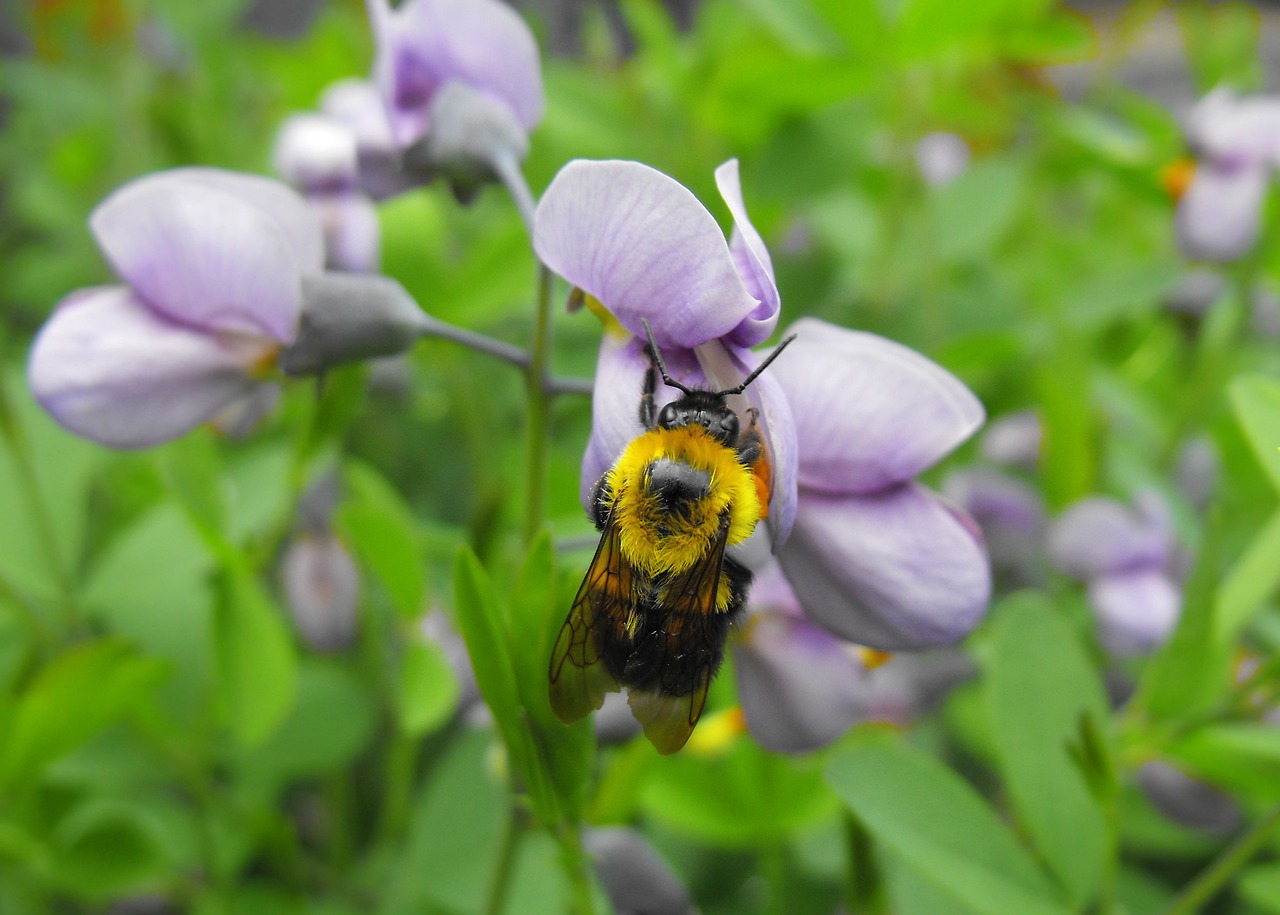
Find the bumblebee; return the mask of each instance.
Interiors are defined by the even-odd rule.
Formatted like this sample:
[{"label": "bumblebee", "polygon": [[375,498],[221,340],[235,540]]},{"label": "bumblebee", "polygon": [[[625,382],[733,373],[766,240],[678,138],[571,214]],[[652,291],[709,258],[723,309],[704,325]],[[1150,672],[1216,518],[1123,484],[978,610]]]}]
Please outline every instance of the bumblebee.
[{"label": "bumblebee", "polygon": [[[605,693],[626,687],[630,708],[658,752],[671,755],[685,745],[703,710],[709,685],[722,662],[726,640],[745,603],[752,572],[726,554],[726,549],[747,539],[767,512],[771,472],[752,408],[746,430],[725,398],[741,393],[794,338],[785,339],[738,387],[720,391],[692,389],[670,377],[646,320],[649,359],[638,414],[644,430],[594,486],[588,510],[602,538],[553,648],[549,666],[550,703],[559,720],[571,724],[602,705]],[[658,411],[654,399],[657,375],[682,395]]]}]

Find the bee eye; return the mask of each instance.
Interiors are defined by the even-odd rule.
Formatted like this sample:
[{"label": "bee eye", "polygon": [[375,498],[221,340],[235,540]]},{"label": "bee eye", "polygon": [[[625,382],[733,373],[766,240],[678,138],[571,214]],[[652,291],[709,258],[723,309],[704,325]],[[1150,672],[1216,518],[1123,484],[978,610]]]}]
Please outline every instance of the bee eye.
[{"label": "bee eye", "polygon": [[739,422],[737,414],[729,413],[720,420],[720,427],[721,433],[726,440],[732,441],[737,439],[739,431]]},{"label": "bee eye", "polygon": [[674,403],[669,403],[662,408],[659,414],[657,422],[660,427],[667,428],[672,428],[677,424],[679,415]]}]

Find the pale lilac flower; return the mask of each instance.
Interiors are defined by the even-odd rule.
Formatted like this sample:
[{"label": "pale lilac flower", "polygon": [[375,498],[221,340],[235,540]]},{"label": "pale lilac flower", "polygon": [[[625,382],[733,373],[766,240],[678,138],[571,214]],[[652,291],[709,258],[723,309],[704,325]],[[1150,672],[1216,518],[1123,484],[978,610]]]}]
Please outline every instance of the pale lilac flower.
[{"label": "pale lilac flower", "polygon": [[1236,831],[1243,823],[1243,813],[1237,802],[1226,792],[1185,772],[1164,760],[1152,759],[1142,764],[1137,771],[1136,780],[1143,793],[1157,810],[1166,817],[1184,827],[1216,836],[1226,836]]},{"label": "pale lilac flower", "polygon": [[927,184],[936,187],[945,186],[958,178],[968,166],[970,157],[969,147],[965,140],[957,134],[945,131],[936,131],[925,134],[917,143],[915,149],[916,163],[922,177]]},{"label": "pale lilac flower", "polygon": [[942,492],[945,497],[973,517],[981,529],[996,581],[1006,590],[1038,584],[1043,578],[1046,518],[1042,499],[1035,487],[994,468],[974,467],[953,472],[943,481]]},{"label": "pale lilac flower", "polygon": [[780,568],[774,563],[757,573],[749,597],[749,610],[738,637],[731,640],[739,698],[748,730],[760,745],[777,752],[805,752],[825,746],[866,717],[865,702],[866,669],[853,647],[808,620]]},{"label": "pale lilac flower", "polygon": [[392,197],[420,184],[421,179],[408,174],[403,170],[401,150],[392,134],[386,107],[377,86],[371,80],[347,79],[332,84],[322,93],[319,105],[321,113],[345,126],[355,138],[357,155],[357,172],[360,189],[373,200],[379,201]]},{"label": "pale lilac flower", "polygon": [[331,531],[318,534],[306,532],[293,539],[286,550],[281,571],[285,602],[297,630],[308,645],[317,651],[332,652],[348,647],[355,640],[357,624],[357,603],[359,595],[359,572],[348,548]]},{"label": "pale lilac flower", "polygon": [[589,828],[584,835],[584,846],[594,863],[597,876],[616,915],[694,915],[697,910],[692,903],[688,891],[669,866],[637,830],[621,827]]},{"label": "pale lilac flower", "polygon": [[1127,656],[1150,652],[1164,643],[1174,629],[1181,609],[1181,590],[1172,570],[1178,556],[1167,510],[1154,494],[1143,494],[1132,507],[1109,498],[1097,496],[1078,501],[1052,524],[1049,534],[1049,557],[1056,567],[1067,575],[1087,583],[1088,600],[1094,612],[1102,645],[1114,655]]},{"label": "pale lilac flower", "polygon": [[116,448],[140,448],[177,438],[254,393],[279,350],[296,339],[302,306],[302,276],[323,269],[323,244],[320,229],[305,202],[285,186],[266,179],[208,169],[181,169],[141,178],[117,190],[93,212],[89,223],[100,248],[127,285],[82,290],[66,297],[35,340],[29,363],[29,383],[37,399],[61,424],[77,434]]},{"label": "pale lilac flower", "polygon": [[277,136],[274,155],[277,172],[305,197],[319,221],[324,234],[327,266],[331,269],[365,273],[378,271],[380,260],[380,230],[376,210],[370,198],[361,191],[359,184],[357,140],[353,132],[335,119],[317,114],[299,114],[286,119]]},{"label": "pale lilac flower", "polygon": [[973,519],[913,480],[974,433],[985,417],[981,404],[959,380],[923,356],[887,339],[805,318],[792,327],[798,339],[770,370],[793,406],[798,446],[798,510],[791,536],[777,555],[808,617],[844,639],[881,650],[913,650],[958,641],[974,627],[986,611],[991,591],[991,574],[980,531]]},{"label": "pale lilac flower", "polygon": [[[601,345],[593,397],[593,427],[582,469],[582,494],[585,503],[593,484],[642,430],[637,411],[645,373],[650,366],[641,319],[648,319],[671,375],[689,386],[721,389],[736,386],[759,362],[751,347],[766,340],[776,325],[780,303],[769,256],[759,235],[749,221],[741,193],[736,159],[725,163],[716,170],[716,182],[736,225],[728,242],[711,214],[687,189],[661,172],[632,161],[576,161],[566,164],[545,192],[534,216],[534,246],[542,261],[595,301],[617,321]],[[771,370],[758,377],[734,406],[743,413],[748,403],[759,409],[774,480],[768,520],[776,541],[785,538],[795,512],[795,433],[790,408]],[[662,385],[654,395],[659,408],[678,395]]]},{"label": "pale lilac flower", "polygon": [[527,136],[543,116],[544,104],[538,47],[520,14],[500,0],[408,0],[393,9],[386,0],[366,0],[375,42],[374,78],[385,102],[392,137],[405,155],[404,164],[428,177],[435,173],[447,174],[461,193],[469,193],[478,182],[523,159],[528,149]]},{"label": "pale lilac flower", "polygon": [[260,403],[260,387],[278,367],[289,373],[318,371],[341,362],[403,351],[418,335],[423,314],[398,284],[380,277],[359,278],[323,273],[323,241],[320,227],[306,202],[285,185],[261,177],[190,167],[143,177],[117,190],[93,212],[89,223],[99,246],[125,284],[81,290],[65,298],[34,341],[28,367],[29,385],[41,405],[69,431],[114,448],[143,448],[174,439],[207,422],[243,416],[245,402]]},{"label": "pale lilac flower", "polygon": [[1260,229],[1262,204],[1275,168],[1280,164],[1280,99],[1265,97],[1240,98],[1227,89],[1218,89],[1201,99],[1190,114],[1186,130],[1188,142],[1198,161],[1194,176],[1179,202],[1176,220],[1178,244],[1188,258],[1218,262],[1233,261],[1252,249]]},{"label": "pale lilac flower", "polygon": [[984,432],[980,444],[980,452],[987,461],[1000,466],[1027,469],[1033,469],[1038,465],[1043,434],[1039,415],[1033,410],[1020,410],[1000,417],[990,423]]}]

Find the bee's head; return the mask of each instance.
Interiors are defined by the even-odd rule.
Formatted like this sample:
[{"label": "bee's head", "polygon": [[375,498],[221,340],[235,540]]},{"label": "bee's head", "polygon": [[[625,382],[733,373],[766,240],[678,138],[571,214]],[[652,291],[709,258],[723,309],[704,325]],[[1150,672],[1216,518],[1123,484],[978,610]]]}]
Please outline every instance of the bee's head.
[{"label": "bee's head", "polygon": [[671,429],[700,425],[716,440],[732,448],[737,441],[740,429],[740,419],[728,405],[723,394],[715,392],[699,390],[687,390],[682,397],[664,406],[658,414],[657,423],[660,428]]}]

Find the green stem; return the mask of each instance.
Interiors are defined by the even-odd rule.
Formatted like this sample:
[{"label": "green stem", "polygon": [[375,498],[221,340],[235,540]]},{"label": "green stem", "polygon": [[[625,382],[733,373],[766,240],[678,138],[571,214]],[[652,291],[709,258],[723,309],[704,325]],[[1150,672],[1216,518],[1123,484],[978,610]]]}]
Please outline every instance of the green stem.
[{"label": "green stem", "polygon": [[1205,905],[1268,843],[1275,829],[1280,823],[1280,805],[1276,805],[1265,813],[1182,891],[1165,910],[1165,915],[1193,915],[1204,910]]},{"label": "green stem", "polygon": [[575,826],[567,825],[557,831],[557,841],[560,846],[562,867],[571,891],[571,902],[570,911],[575,915],[595,915],[595,905],[589,872],[590,860],[582,848],[581,831]]},{"label": "green stem", "polygon": [[498,855],[488,895],[483,911],[484,915],[500,915],[504,910],[508,896],[521,841],[525,833],[523,818],[519,809],[514,802],[509,805],[508,813],[498,851]]},{"label": "green stem", "polygon": [[846,868],[844,886],[844,904],[850,915],[860,915],[879,911],[880,885],[880,875],[875,858],[873,842],[870,835],[862,824],[847,812],[844,816],[844,835],[846,859]]},{"label": "green stem", "polygon": [[527,480],[526,509],[523,536],[524,543],[531,543],[543,524],[546,510],[546,493],[549,458],[550,396],[547,383],[551,341],[551,298],[552,274],[545,265],[539,265],[538,290],[533,342],[530,362],[526,370],[526,393],[528,410],[526,452],[526,474]]}]

